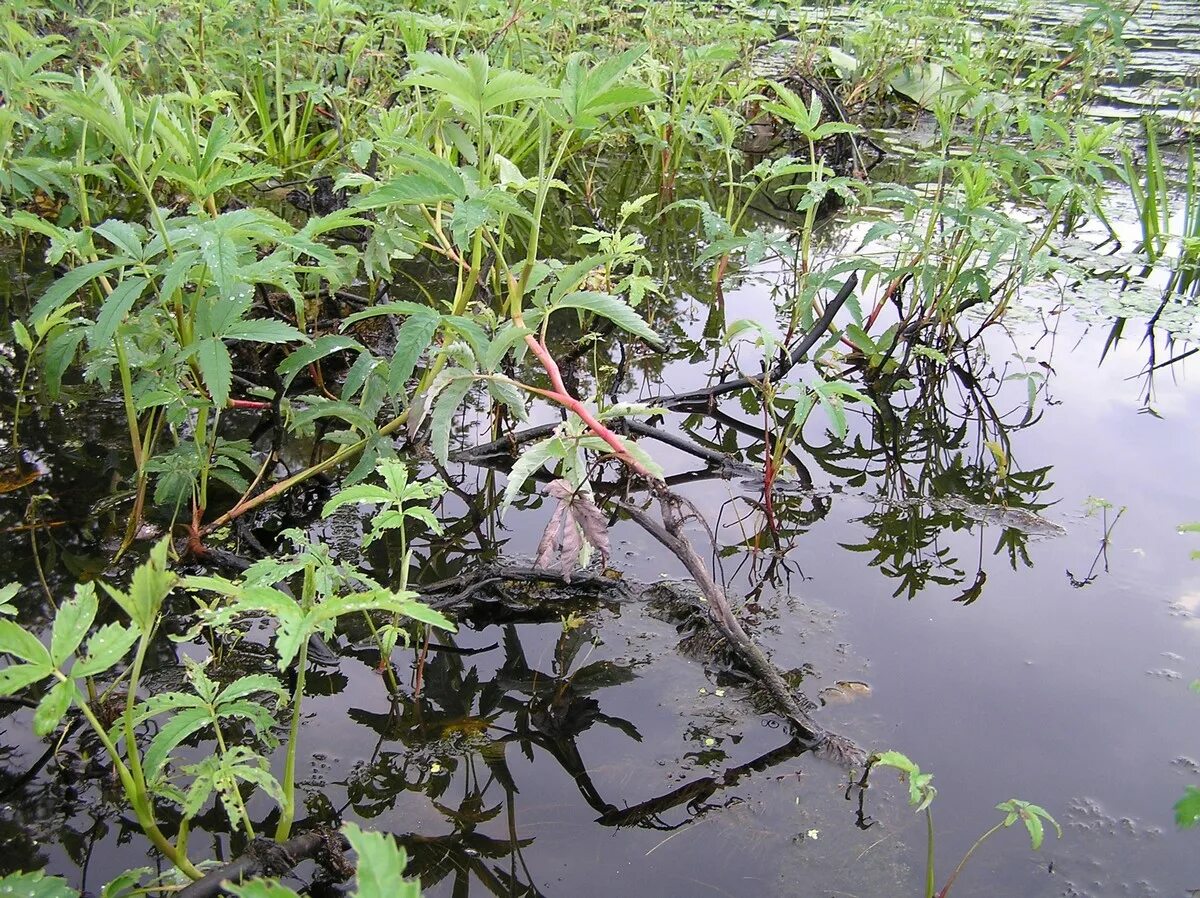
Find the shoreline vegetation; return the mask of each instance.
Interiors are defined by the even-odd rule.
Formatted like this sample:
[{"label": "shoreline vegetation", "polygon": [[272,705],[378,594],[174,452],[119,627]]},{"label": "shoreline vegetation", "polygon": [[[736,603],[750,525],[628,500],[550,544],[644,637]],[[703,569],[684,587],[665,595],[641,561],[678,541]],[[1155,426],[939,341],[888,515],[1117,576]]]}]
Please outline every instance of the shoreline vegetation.
[{"label": "shoreline vegetation", "polygon": [[[361,898],[419,894],[394,839],[356,826],[297,828],[306,795],[297,777],[307,673],[342,627],[362,626],[396,709],[420,697],[426,664],[482,582],[537,582],[595,597],[638,588],[609,578],[610,526],[631,521],[687,570],[690,606],[758,698],[790,727],[794,746],[845,768],[853,790],[879,765],[902,773],[917,809],[929,814],[930,777],[899,751],[873,751],[826,727],[757,643],[717,567],[713,526],[662,463],[663,449],[704,464],[707,476],[752,475],[762,486],[754,512],[755,551],[774,552],[788,539],[788,487],[808,487],[806,439],[848,444],[864,428],[899,444],[909,425],[895,401],[957,385],[987,432],[972,509],[1021,509],[1037,525],[1039,470],[1022,471],[973,364],[982,333],[1002,323],[1030,285],[1081,283],[1117,235],[1105,211],[1108,191],[1127,190],[1139,211],[1138,269],[1122,275],[1160,305],[1151,322],[1200,291],[1200,202],[1191,137],[1147,117],[1137,134],[1085,114],[1098,89],[1125,61],[1128,8],[1091,2],[1051,29],[1026,2],[991,17],[949,0],[914,0],[831,9],[731,3],[393,3],[376,0],[175,0],[154,4],[20,0],[0,11],[0,236],[17,272],[5,312],[3,463],[11,492],[34,487],[40,430],[49,411],[107,404],[125,437],[108,496],[90,512],[109,538],[109,569],[71,578],[41,565],[55,512],[30,498],[24,520],[38,577],[0,591],[0,694],[17,704],[36,737],[92,750],[160,865],[127,873],[103,889],[105,898],[148,892],[274,898],[296,894],[276,880],[307,859],[346,879],[354,849]],[[530,566],[465,571],[442,588],[423,578],[414,542],[443,534],[454,502],[481,535],[536,498],[554,510]],[[753,416],[751,465],[664,422],[671,413],[716,420],[734,405]],[[674,393],[662,384],[667,349],[685,341],[678,305],[704,307],[696,386]],[[765,269],[779,274],[775,321],[747,319],[727,295]],[[357,548],[385,553],[384,567],[333,553],[318,531],[348,512],[367,513]],[[228,677],[225,662],[252,622],[266,623],[266,668]],[[215,818],[250,847],[221,866],[188,838]],[[29,871],[0,879],[12,895],[77,896],[66,881]],[[147,688],[148,660],[183,644],[181,683],[167,692]],[[1039,848],[1047,811],[1014,798],[991,833],[1020,821]],[[487,495],[468,495],[447,469],[460,464],[488,479]],[[936,890],[930,816],[925,898],[947,895],[963,864]],[[1044,372],[1029,366],[1027,419],[1036,417]],[[1092,256],[1059,252],[1069,237],[1091,242]],[[921,139],[896,141],[895,126],[920,121]],[[398,658],[412,657],[416,676],[406,684]]]}]

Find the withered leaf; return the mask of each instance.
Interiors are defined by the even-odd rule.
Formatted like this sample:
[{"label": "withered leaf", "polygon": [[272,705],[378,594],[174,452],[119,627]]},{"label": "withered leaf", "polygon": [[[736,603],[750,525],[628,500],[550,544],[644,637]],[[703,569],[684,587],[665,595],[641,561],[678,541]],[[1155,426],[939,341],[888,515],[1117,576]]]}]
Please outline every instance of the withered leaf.
[{"label": "withered leaf", "polygon": [[0,469],[0,494],[14,491],[24,487],[34,482],[41,476],[41,472],[35,468],[26,468],[21,465]]},{"label": "withered leaf", "polygon": [[566,581],[570,582],[572,573],[578,568],[585,540],[600,554],[602,564],[606,562],[610,549],[610,544],[606,519],[589,494],[574,488],[566,479],[558,479],[547,485],[546,492],[559,502],[539,543],[534,567],[561,571]]}]

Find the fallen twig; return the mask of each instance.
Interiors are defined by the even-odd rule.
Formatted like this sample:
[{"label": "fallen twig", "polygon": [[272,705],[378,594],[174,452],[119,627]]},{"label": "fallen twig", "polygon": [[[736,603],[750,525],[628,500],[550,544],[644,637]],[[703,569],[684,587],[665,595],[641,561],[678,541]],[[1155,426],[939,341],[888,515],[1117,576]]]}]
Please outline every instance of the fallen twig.
[{"label": "fallen twig", "polygon": [[341,875],[348,876],[352,871],[340,853],[350,845],[340,833],[318,827],[279,844],[267,839],[255,839],[240,856],[230,863],[209,872],[177,893],[177,898],[213,898],[228,894],[224,887],[225,882],[240,883],[251,878],[265,876],[277,878],[289,872],[305,860],[314,859]]}]

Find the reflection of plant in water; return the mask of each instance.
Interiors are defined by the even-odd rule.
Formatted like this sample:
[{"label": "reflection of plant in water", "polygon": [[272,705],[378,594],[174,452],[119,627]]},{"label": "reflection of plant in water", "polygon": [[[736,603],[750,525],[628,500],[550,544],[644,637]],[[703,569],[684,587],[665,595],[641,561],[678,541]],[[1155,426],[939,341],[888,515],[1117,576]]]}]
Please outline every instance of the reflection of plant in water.
[{"label": "reflection of plant in water", "polygon": [[[1035,515],[1048,506],[1037,500],[1051,485],[1048,467],[1020,470],[1012,457],[1010,434],[1037,421],[1028,411],[1019,409],[1010,423],[996,409],[984,380],[959,364],[926,358],[918,360],[923,370],[915,396],[906,393],[875,397],[880,409],[872,442],[859,438],[813,450],[816,461],[828,472],[846,478],[851,484],[880,483],[880,506],[861,520],[874,531],[866,541],[845,548],[874,555],[871,564],[899,582],[895,594],[913,597],[930,583],[951,587],[968,579],[967,571],[949,549],[938,544],[941,535],[989,523],[1001,528],[993,554],[1006,553],[1011,566],[1032,564],[1027,547],[1032,532],[1048,524]],[[968,604],[978,598],[985,580],[981,528],[979,554],[971,584],[957,600]],[[957,394],[962,408],[948,401]]]}]

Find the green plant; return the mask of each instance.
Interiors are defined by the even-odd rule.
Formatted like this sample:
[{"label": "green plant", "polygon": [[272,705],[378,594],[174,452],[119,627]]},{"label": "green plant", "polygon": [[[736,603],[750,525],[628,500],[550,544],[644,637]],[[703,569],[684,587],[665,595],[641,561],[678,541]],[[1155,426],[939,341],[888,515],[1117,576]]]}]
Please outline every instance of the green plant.
[{"label": "green plant", "polygon": [[979,836],[963,856],[940,889],[937,889],[934,863],[935,851],[935,831],[930,807],[938,791],[932,784],[932,774],[924,772],[904,754],[894,751],[886,751],[872,755],[868,761],[867,771],[882,766],[897,770],[908,785],[909,803],[918,812],[924,812],[926,820],[927,845],[924,887],[925,898],[945,898],[967,863],[982,844],[1001,829],[1008,828],[1020,821],[1027,830],[1032,850],[1038,850],[1043,843],[1045,832],[1044,821],[1050,823],[1060,839],[1062,835],[1061,828],[1051,815],[1039,806],[1015,799],[1000,803],[995,808],[1004,815],[1002,820]]},{"label": "green plant", "polygon": [[[58,606],[48,645],[14,621],[0,618],[0,651],[17,660],[0,671],[0,694],[10,695],[48,681],[33,718],[34,733],[43,737],[58,729],[72,708],[79,712],[106,750],[139,825],[164,857],[188,877],[199,878],[200,872],[186,852],[190,823],[216,795],[233,827],[254,834],[240,785],[257,786],[281,805],[283,812],[275,836],[286,840],[296,808],[295,770],[309,637],[329,633],[338,617],[349,613],[389,612],[448,629],[453,626],[444,616],[418,603],[411,592],[390,590],[349,577],[331,563],[326,552],[303,541],[295,556],[259,562],[241,584],[215,577],[190,578],[186,586],[215,592],[229,600],[207,606],[201,626],[227,633],[238,615],[267,613],[278,622],[274,641],[281,671],[296,666],[295,686],[287,703],[290,720],[283,781],[278,783],[270,773],[268,758],[256,748],[273,749],[274,711],[262,699],[274,695],[277,711],[286,695],[276,678],[264,674],[248,675],[220,685],[197,662],[186,665],[190,692],[171,691],[143,699],[139,692],[146,655],[157,635],[166,598],[180,582],[167,568],[168,541],[162,540],[134,573],[128,592],[103,583],[104,591],[124,613],[128,623],[109,623],[92,632],[100,603],[94,583],[77,586],[74,597]],[[211,731],[217,752],[194,764],[175,764],[173,754],[186,739]],[[173,840],[161,830],[157,801],[168,801],[179,806],[182,819]],[[304,578],[299,602],[275,583],[298,573]],[[143,723],[158,719],[156,735],[143,747],[139,734]],[[243,733],[237,745],[227,743],[222,728],[235,721]],[[8,586],[0,596],[8,601],[16,591]]]},{"label": "green plant", "polygon": [[[340,830],[357,856],[355,868],[356,886],[350,893],[355,898],[420,898],[420,886],[416,880],[404,879],[402,875],[407,865],[407,853],[390,835],[363,830],[353,823],[347,823]],[[41,871],[13,873],[0,878],[0,891],[14,898],[80,898],[80,893],[60,877],[47,876]],[[252,878],[227,884],[228,891],[239,898],[298,898],[297,892],[275,880],[267,878]],[[133,870],[119,876],[105,887],[104,895],[125,895],[144,878],[148,870]]]}]

